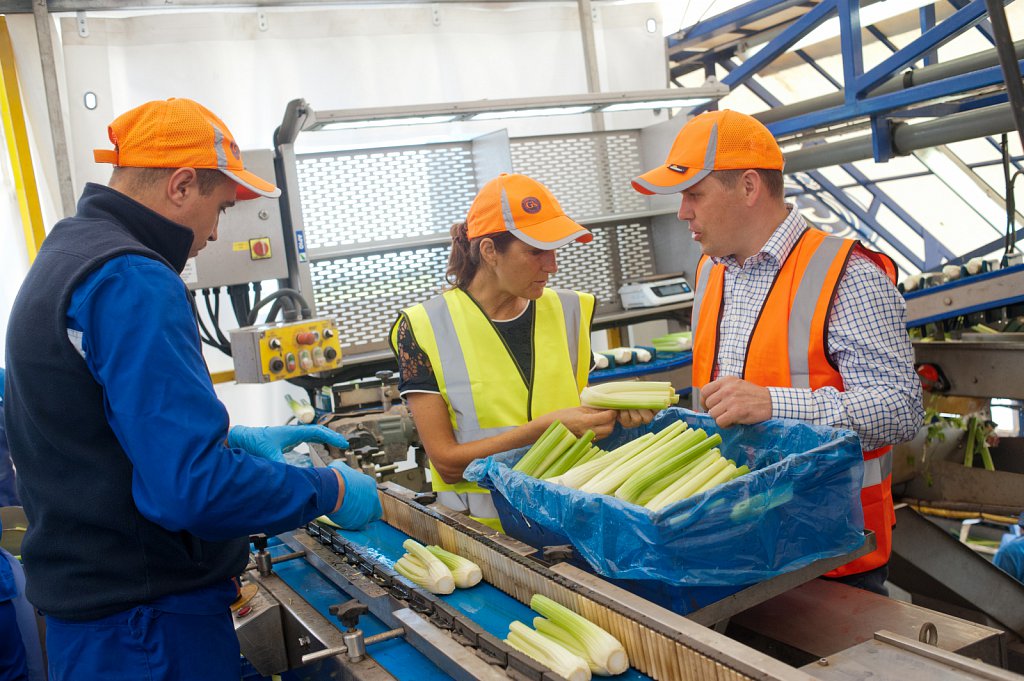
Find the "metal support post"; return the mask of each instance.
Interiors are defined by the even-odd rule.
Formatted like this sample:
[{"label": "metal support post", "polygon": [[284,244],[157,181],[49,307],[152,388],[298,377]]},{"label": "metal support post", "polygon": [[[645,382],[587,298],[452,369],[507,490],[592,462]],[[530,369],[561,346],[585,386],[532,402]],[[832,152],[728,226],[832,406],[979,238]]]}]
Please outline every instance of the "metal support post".
[{"label": "metal support post", "polygon": [[1021,72],[1015,55],[1012,41],[1003,5],[1000,0],[985,0],[986,5],[995,35],[996,47],[1007,88],[1007,92],[1014,118],[1015,126],[1023,146],[1024,144],[1024,85],[1022,85]]},{"label": "metal support post", "polygon": [[[936,24],[936,14],[934,5],[927,5],[919,9],[919,15],[921,30],[922,34],[933,28]],[[938,63],[938,53],[936,49],[925,54],[923,60],[923,66],[929,66]]]},{"label": "metal support post", "polygon": [[63,216],[68,217],[75,213],[75,203],[67,144],[64,127],[59,88],[56,72],[51,26],[51,20],[47,5],[47,0],[33,0],[33,9],[39,50],[57,174],[57,178]]},{"label": "metal support post", "polygon": [[845,101],[848,105],[853,104],[864,95],[855,86],[857,80],[863,73],[863,56],[859,0],[838,0],[837,8],[840,27],[840,37],[843,65],[845,92]]}]

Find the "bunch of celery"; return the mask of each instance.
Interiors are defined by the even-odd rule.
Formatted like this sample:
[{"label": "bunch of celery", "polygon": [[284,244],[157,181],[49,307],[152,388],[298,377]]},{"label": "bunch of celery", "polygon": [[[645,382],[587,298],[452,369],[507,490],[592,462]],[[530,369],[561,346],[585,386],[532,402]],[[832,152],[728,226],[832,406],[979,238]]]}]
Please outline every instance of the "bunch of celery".
[{"label": "bunch of celery", "polygon": [[605,409],[647,409],[660,410],[677,403],[679,399],[670,382],[623,381],[598,384],[599,385],[585,387],[580,396],[583,406]]},{"label": "bunch of celery", "polygon": [[551,668],[555,672],[569,679],[590,679],[591,675],[612,676],[625,672],[629,666],[629,660],[625,649],[617,639],[603,629],[566,607],[540,594],[536,594],[531,598],[530,607],[542,615],[533,620],[535,631],[519,621],[512,622],[507,643]]},{"label": "bunch of celery", "polygon": [[414,583],[435,594],[451,594],[455,588],[466,588],[474,586],[482,580],[482,574],[479,566],[465,558],[449,552],[436,545],[424,546],[409,538],[402,543],[407,552],[395,564],[396,571]]},{"label": "bunch of celery", "polygon": [[687,351],[692,348],[692,332],[676,332],[657,337],[652,339],[651,344],[659,353],[664,352],[678,352]]},{"label": "bunch of celery", "polygon": [[588,431],[581,437],[577,439],[561,422],[556,419],[512,469],[530,476],[544,479],[560,475],[574,466],[587,462],[603,452],[591,444],[594,437],[593,431]]},{"label": "bunch of celery", "polygon": [[691,430],[683,421],[676,421],[657,433],[648,433],[586,464],[574,466],[564,473],[547,479],[552,482],[591,493],[614,496],[625,501],[654,510],[707,490],[750,471],[747,466],[737,467],[722,455],[716,447],[722,442],[720,434],[709,435],[702,429]]}]

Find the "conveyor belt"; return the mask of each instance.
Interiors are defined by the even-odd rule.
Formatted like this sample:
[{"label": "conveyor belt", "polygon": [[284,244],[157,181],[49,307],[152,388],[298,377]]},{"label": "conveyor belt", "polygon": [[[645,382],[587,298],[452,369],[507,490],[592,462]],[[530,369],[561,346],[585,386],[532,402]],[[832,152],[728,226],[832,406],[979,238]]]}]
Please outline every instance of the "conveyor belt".
[{"label": "conveyor belt", "polygon": [[[505,649],[494,650],[495,636],[505,637],[508,622],[515,618],[533,619],[528,608],[503,600],[493,586],[520,604],[528,603],[533,594],[541,593],[569,607],[615,635],[624,644],[634,669],[655,679],[698,679],[709,681],[748,679],[810,679],[808,675],[609,584],[594,579],[577,580],[571,571],[552,569],[526,556],[533,549],[442,508],[422,507],[406,489],[383,484],[381,497],[385,520],[360,533],[336,532],[315,524],[309,527],[310,537],[289,539],[289,546],[312,552],[308,559],[324,571],[357,569],[388,593],[459,638],[499,666],[512,665],[514,656]],[[480,590],[488,595],[487,599],[458,593],[449,599],[424,598],[396,576],[389,566],[404,551],[399,548],[405,534],[424,544],[436,544],[478,562],[490,587]],[[454,615],[468,622],[469,631],[460,631],[460,624],[444,621]]]},{"label": "conveyor belt", "polygon": [[[368,651],[377,663],[400,681],[446,681],[452,677],[434,665],[430,660],[401,638],[397,638],[375,644]],[[299,560],[292,560],[275,565],[274,571],[286,584],[299,593],[322,615],[332,621],[337,622],[328,611],[329,607],[352,598],[306,562]],[[368,637],[391,629],[371,614],[360,617],[359,627]],[[276,545],[268,546],[268,551],[274,556],[290,552],[290,548],[273,540]]]}]

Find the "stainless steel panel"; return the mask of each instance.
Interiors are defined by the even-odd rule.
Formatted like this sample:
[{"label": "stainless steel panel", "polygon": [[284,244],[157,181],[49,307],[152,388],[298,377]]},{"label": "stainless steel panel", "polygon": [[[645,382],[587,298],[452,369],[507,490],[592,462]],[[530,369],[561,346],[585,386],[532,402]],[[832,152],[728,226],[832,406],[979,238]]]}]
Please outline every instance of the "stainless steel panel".
[{"label": "stainless steel panel", "polygon": [[835,582],[816,579],[801,585],[734,616],[731,621],[755,632],[817,657],[826,657],[872,639],[876,632],[884,629],[916,638],[925,624],[930,623],[936,627],[939,647],[950,652],[964,652],[993,664],[1002,664],[1005,632]]},{"label": "stainless steel panel", "polygon": [[[288,270],[279,199],[260,198],[238,202],[220,218],[217,241],[208,243],[181,276],[192,290],[284,278],[288,276]],[[274,154],[269,150],[242,151],[246,168],[261,177],[275,181]],[[269,239],[269,258],[253,259],[249,240]]]},{"label": "stainless steel panel", "polygon": [[938,365],[950,382],[949,395],[972,397],[994,397],[1024,399],[1024,343],[948,341],[944,342],[914,342],[915,361],[919,363],[932,363]]}]

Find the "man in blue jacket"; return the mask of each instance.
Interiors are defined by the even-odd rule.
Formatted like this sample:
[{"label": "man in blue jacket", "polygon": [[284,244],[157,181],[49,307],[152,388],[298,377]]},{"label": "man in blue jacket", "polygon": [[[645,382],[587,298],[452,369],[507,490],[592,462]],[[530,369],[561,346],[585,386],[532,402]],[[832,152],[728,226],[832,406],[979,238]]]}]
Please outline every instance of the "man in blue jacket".
[{"label": "man in blue jacket", "polygon": [[60,221],[48,235],[13,305],[7,339],[6,422],[20,493],[30,523],[22,546],[29,600],[46,615],[50,679],[238,679],[239,649],[228,605],[236,598],[235,580],[248,560],[247,534],[285,532],[325,513],[343,527],[358,529],[381,514],[374,480],[337,461],[330,468],[308,469],[283,464],[282,450],[307,440],[345,447],[345,439],[323,427],[231,428],[208,375],[187,291],[179,275],[187,261],[217,236],[218,216],[238,200],[279,196],[277,187],[245,170],[237,145],[221,120],[192,100],[151,101],[116,118],[107,130],[115,149],[95,151],[96,160],[116,166],[108,186],[88,183],[73,217]]}]

